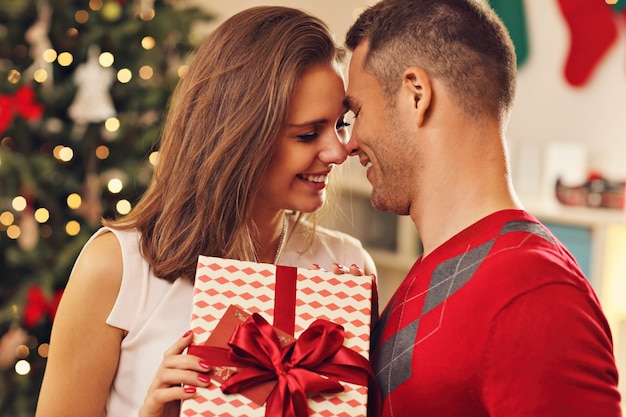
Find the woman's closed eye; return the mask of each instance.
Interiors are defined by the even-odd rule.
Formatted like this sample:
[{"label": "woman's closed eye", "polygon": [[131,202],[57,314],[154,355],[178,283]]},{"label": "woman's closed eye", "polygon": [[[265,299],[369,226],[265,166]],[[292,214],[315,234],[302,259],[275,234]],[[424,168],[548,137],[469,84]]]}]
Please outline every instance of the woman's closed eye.
[{"label": "woman's closed eye", "polygon": [[[297,140],[301,142],[310,142],[318,138],[320,134],[317,128],[313,131],[296,135]],[[344,129],[352,125],[346,121],[345,116],[341,119],[337,120],[335,125],[335,129],[338,130]]]},{"label": "woman's closed eye", "polygon": [[309,142],[315,140],[319,135],[320,134],[316,131],[314,132],[296,135],[296,138],[301,142]]}]

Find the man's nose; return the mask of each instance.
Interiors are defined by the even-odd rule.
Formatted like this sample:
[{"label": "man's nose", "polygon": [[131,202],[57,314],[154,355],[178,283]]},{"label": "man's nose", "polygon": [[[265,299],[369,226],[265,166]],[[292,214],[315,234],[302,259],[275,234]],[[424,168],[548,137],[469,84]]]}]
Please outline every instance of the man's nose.
[{"label": "man's nose", "polygon": [[358,154],[359,150],[354,133],[354,131],[353,131],[348,142],[344,145],[345,147],[346,152],[349,156],[353,156]]}]

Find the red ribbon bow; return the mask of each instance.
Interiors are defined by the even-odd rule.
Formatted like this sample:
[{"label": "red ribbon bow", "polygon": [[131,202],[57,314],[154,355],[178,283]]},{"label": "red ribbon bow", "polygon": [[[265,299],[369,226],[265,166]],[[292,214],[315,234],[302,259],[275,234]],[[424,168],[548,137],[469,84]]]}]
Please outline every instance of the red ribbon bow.
[{"label": "red ribbon bow", "polygon": [[33,285],[28,289],[27,293],[23,319],[25,327],[31,328],[38,324],[41,319],[47,314],[50,318],[51,322],[54,318],[62,295],[63,290],[57,290],[55,291],[51,300],[48,299],[40,287]]},{"label": "red ribbon bow", "polygon": [[8,128],[12,121],[14,116],[18,115],[29,121],[34,121],[38,119],[42,116],[44,110],[43,106],[35,101],[35,91],[29,86],[24,85],[18,88],[15,92],[13,96],[5,94],[0,95],[0,134]]},{"label": "red ribbon bow", "polygon": [[316,320],[295,342],[282,346],[272,326],[261,315],[253,314],[242,324],[237,327],[229,341],[230,349],[209,346],[191,345],[187,353],[201,357],[212,366],[234,366],[240,368],[221,385],[222,391],[227,394],[237,393],[261,383],[277,379],[277,383],[267,399],[265,416],[303,417],[308,415],[307,395],[317,393],[336,393],[345,390],[339,381],[366,386],[373,377],[369,362],[362,356],[343,345],[344,335],[343,327],[325,320]]}]

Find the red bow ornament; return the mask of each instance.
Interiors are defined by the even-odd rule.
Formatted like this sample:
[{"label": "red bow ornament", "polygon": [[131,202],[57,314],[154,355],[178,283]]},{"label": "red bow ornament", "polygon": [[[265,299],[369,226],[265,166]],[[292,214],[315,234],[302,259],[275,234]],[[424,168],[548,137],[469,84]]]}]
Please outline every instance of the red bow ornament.
[{"label": "red bow ornament", "polygon": [[16,115],[21,117],[30,122],[38,120],[43,114],[44,110],[43,106],[35,101],[36,95],[34,90],[29,86],[25,85],[18,88],[13,95],[3,94],[0,95],[0,134],[7,130]]},{"label": "red bow ornament", "polygon": [[374,379],[367,359],[343,345],[345,335],[343,327],[325,320],[317,320],[301,334],[300,338],[285,344],[274,328],[260,315],[253,314],[237,327],[228,342],[229,349],[212,346],[191,345],[188,353],[202,358],[212,366],[219,367],[225,366],[238,368],[219,386],[225,394],[242,393],[258,385],[273,381],[275,384],[267,398],[265,416],[303,417],[310,415],[306,396],[318,393],[337,393],[345,390],[339,381],[365,386]]},{"label": "red bow ornament", "polygon": [[52,299],[48,299],[40,287],[34,285],[28,288],[24,310],[24,326],[27,328],[31,328],[38,324],[45,315],[49,316],[51,321],[53,320],[57,310],[62,294],[63,290],[58,290],[54,292]]}]

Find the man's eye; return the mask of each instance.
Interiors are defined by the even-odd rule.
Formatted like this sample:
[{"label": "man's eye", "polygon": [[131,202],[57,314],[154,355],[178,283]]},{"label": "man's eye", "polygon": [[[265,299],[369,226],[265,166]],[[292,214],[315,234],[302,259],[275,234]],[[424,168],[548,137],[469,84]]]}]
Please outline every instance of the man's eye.
[{"label": "man's eye", "polygon": [[351,126],[352,125],[344,120],[339,120],[338,122],[337,120],[336,128],[337,130]]}]

